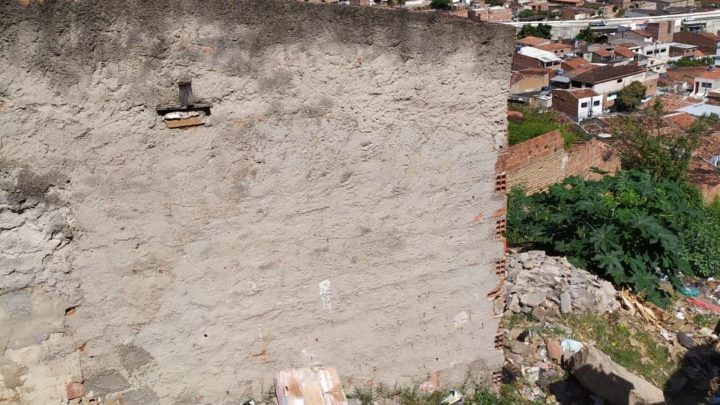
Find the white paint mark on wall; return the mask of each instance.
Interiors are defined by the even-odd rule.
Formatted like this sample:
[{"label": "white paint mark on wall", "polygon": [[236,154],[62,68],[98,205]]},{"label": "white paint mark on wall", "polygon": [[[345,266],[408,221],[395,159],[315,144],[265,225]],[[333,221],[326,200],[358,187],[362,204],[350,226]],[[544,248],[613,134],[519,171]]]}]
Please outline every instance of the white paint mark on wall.
[{"label": "white paint mark on wall", "polygon": [[325,279],[319,283],[319,294],[321,298],[324,310],[328,311],[332,311],[331,300],[330,293],[331,295],[331,283],[329,279]]},{"label": "white paint mark on wall", "polygon": [[457,313],[455,317],[454,318],[454,326],[456,330],[463,329],[466,324],[470,321],[470,316],[466,311],[462,311],[458,313]]}]

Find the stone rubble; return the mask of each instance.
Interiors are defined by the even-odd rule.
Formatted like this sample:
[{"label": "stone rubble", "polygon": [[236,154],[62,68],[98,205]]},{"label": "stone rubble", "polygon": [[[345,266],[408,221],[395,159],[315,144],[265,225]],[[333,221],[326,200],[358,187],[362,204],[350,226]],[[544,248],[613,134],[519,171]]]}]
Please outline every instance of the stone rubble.
[{"label": "stone rubble", "polygon": [[566,314],[574,311],[579,312],[591,311],[601,313],[613,312],[620,307],[617,297],[617,292],[610,282],[601,279],[597,276],[574,266],[565,258],[548,256],[544,251],[531,251],[527,252],[510,252],[507,262],[506,309],[515,313],[532,313],[538,320],[549,314]]}]

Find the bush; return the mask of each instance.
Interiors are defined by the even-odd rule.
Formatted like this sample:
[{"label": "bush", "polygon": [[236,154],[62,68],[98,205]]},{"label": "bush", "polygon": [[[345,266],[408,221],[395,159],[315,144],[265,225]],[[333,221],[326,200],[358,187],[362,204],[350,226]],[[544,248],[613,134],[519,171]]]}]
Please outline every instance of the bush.
[{"label": "bush", "polygon": [[533,111],[528,109],[522,109],[523,115],[523,119],[518,121],[508,121],[508,141],[511,146],[536,137],[554,130],[559,130],[564,140],[564,147],[568,148],[574,144],[582,141],[586,138],[581,134],[565,125],[556,121],[554,112],[546,112],[542,113]]},{"label": "bush", "polygon": [[714,57],[704,57],[706,58],[695,59],[687,58],[683,58],[675,62],[674,65],[677,67],[697,67],[706,66],[714,64]]},{"label": "bush", "polygon": [[619,287],[627,287],[659,305],[668,303],[668,293],[659,288],[660,279],[668,279],[679,287],[679,273],[707,276],[720,274],[720,268],[713,268],[713,263],[720,263],[720,217],[705,206],[698,191],[684,182],[660,179],[639,171],[622,171],[613,177],[609,176],[597,181],[588,181],[575,177],[553,186],[548,191],[528,196],[520,189],[511,190],[508,202],[508,240],[510,244],[543,249],[553,254],[566,256],[575,265],[593,272],[609,280]]},{"label": "bush", "polygon": [[434,9],[450,9],[451,7],[451,0],[431,0],[430,7]]},{"label": "bush", "polygon": [[657,178],[672,180],[684,180],[687,176],[689,165],[693,152],[699,144],[699,137],[714,125],[715,117],[703,117],[695,121],[689,131],[665,133],[667,126],[663,118],[663,104],[657,99],[653,105],[645,110],[642,118],[630,117],[620,118],[614,122],[618,135],[622,142],[620,152],[623,168],[640,170],[651,174]]},{"label": "bush", "polygon": [[550,39],[552,37],[551,32],[552,26],[545,24],[540,23],[536,27],[529,24],[523,26],[516,37],[521,38],[519,39],[529,36],[533,36],[546,39]]},{"label": "bush", "polygon": [[646,91],[646,87],[638,81],[634,81],[621,90],[618,94],[616,103],[618,111],[624,111],[629,112],[637,110],[641,103],[641,100],[645,97]]}]

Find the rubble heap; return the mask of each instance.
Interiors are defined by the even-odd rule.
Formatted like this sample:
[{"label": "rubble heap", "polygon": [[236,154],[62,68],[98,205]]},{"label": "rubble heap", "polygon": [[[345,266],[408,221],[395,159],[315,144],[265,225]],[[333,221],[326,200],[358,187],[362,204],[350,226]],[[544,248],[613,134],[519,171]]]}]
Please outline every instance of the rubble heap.
[{"label": "rubble heap", "polygon": [[595,275],[574,266],[565,258],[547,256],[544,251],[530,251],[528,252],[510,252],[507,263],[506,302],[506,310],[517,313],[521,312],[532,313],[536,319],[543,320],[546,316],[562,313],[592,311],[600,313],[614,312],[620,305],[617,300],[617,292],[610,282],[601,279]]}]

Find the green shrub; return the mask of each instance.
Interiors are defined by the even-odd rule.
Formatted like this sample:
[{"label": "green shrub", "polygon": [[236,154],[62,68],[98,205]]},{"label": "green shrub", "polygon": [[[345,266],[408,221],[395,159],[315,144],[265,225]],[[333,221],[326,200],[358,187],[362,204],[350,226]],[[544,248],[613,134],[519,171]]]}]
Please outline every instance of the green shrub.
[{"label": "green shrub", "polygon": [[684,182],[659,179],[647,173],[636,171],[621,171],[615,176],[609,176],[597,181],[588,181],[575,177],[553,186],[547,191],[528,196],[520,189],[510,191],[508,203],[508,240],[510,244],[530,246],[567,257],[575,265],[596,273],[620,287],[629,287],[657,304],[663,305],[668,302],[668,293],[658,287],[660,279],[665,277],[679,287],[678,274],[720,275],[720,268],[713,268],[711,264],[720,262],[720,219],[705,206],[698,191]]}]

